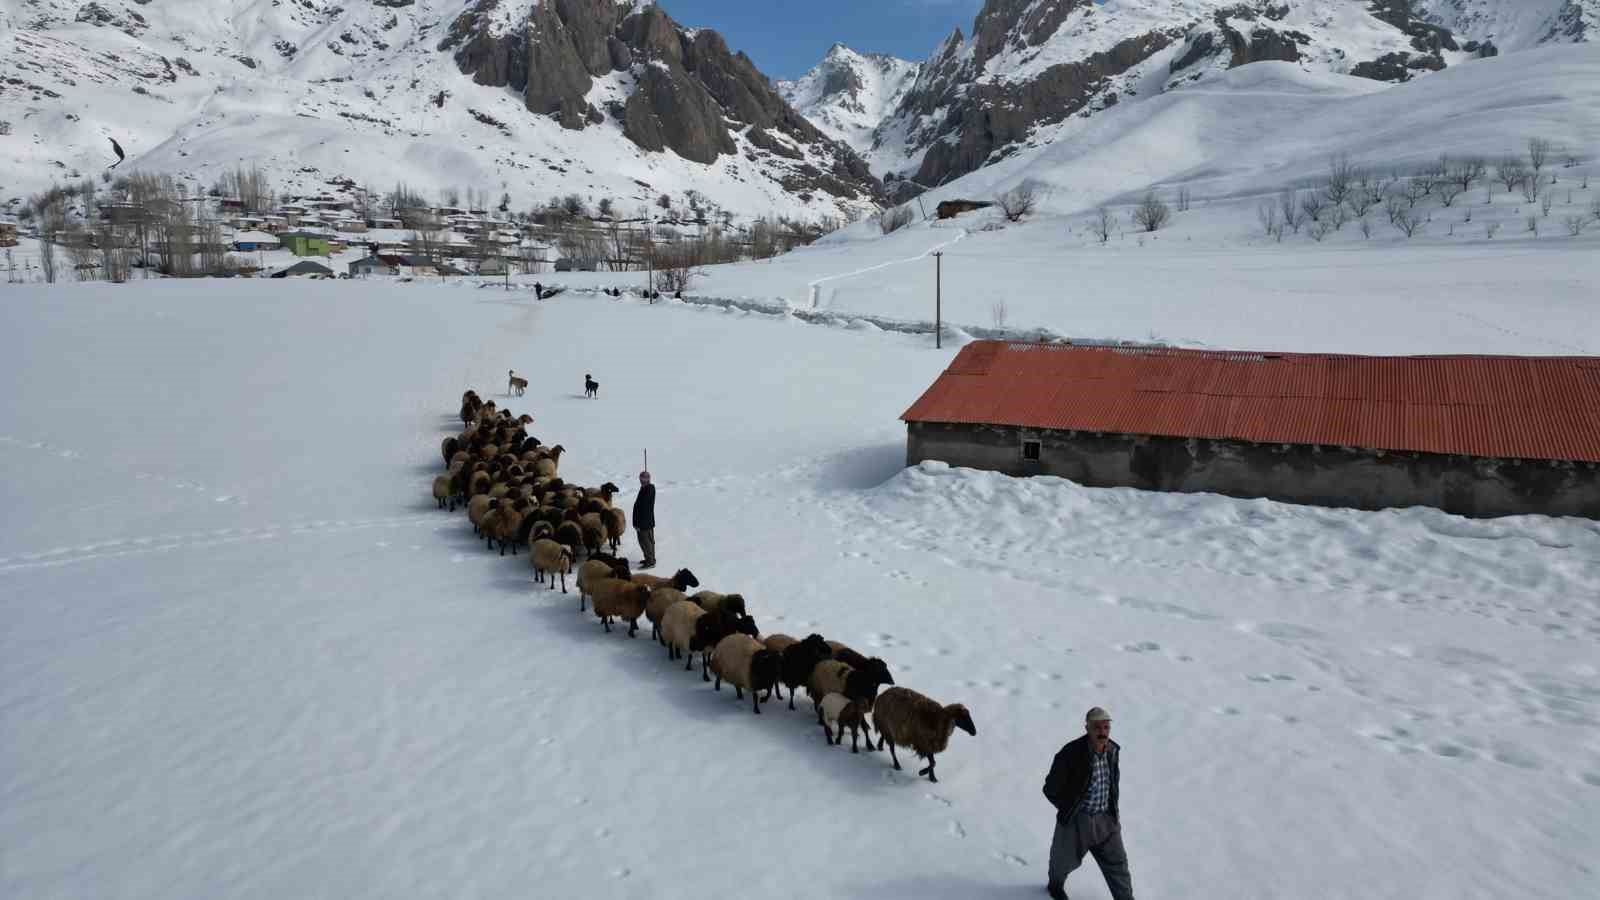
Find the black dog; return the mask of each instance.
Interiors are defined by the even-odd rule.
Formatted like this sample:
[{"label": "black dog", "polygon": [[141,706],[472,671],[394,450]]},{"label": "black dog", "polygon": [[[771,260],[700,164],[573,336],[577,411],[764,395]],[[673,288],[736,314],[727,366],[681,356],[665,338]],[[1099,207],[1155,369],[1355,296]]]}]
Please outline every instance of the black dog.
[{"label": "black dog", "polygon": [[590,374],[586,373],[585,378],[585,396],[591,398],[597,398],[599,383],[593,380]]}]

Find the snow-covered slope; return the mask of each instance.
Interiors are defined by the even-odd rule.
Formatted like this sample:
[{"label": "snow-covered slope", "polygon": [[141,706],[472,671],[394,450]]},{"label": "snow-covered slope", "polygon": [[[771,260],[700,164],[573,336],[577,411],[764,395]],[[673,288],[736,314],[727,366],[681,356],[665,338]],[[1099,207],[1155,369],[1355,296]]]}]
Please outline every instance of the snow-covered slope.
[{"label": "snow-covered slope", "polygon": [[[131,0],[0,0],[0,118],[11,123],[11,134],[0,136],[0,201],[42,188],[52,181],[95,176],[114,160],[107,137],[115,138],[131,157],[121,168],[183,173],[204,187],[224,168],[260,162],[281,191],[320,190],[333,178],[388,188],[401,181],[435,199],[440,187],[477,188],[495,197],[509,192],[514,209],[524,209],[557,193],[614,199],[627,212],[663,193],[697,190],[709,201],[741,215],[779,213],[810,220],[871,208],[871,181],[845,173],[839,194],[814,186],[837,172],[839,156],[825,146],[727,125],[726,146],[709,162],[694,163],[673,152],[644,150],[611,110],[626,106],[651,64],[645,55],[590,82],[585,99],[601,120],[579,130],[532,111],[515,90],[473,82],[444,45],[463,8],[456,0],[380,0],[346,4],[323,0],[176,0],[152,4]],[[527,20],[536,3],[481,0],[485,32],[508,33]],[[651,4],[619,1],[619,14],[636,15]],[[656,15],[650,20],[671,34],[671,21]]]},{"label": "snow-covered slope", "polygon": [[[1369,3],[1346,0],[1073,0],[988,0],[974,21],[970,38],[957,30],[933,53],[897,110],[877,129],[872,152],[877,165],[935,187],[1046,139],[1043,132],[1073,116],[1092,116],[1107,107],[1201,84],[1235,67],[1262,61],[1289,61],[1309,72],[1348,74],[1397,83],[1497,51],[1481,42],[1455,39],[1447,30],[1422,17],[1423,9],[1404,0]],[[1519,21],[1528,15],[1512,3],[1488,5],[1482,8]]]},{"label": "snow-covered slope", "polygon": [[818,65],[796,80],[775,82],[776,87],[785,100],[826,134],[847,144],[864,157],[871,153],[873,131],[898,105],[915,80],[921,65],[884,54],[862,54],[836,42]]},{"label": "snow-covered slope", "polygon": [[[1600,538],[1591,522],[1530,517],[1473,522],[1422,509],[1370,513],[1116,490],[927,465],[905,471],[903,411],[956,352],[913,337],[569,293],[539,304],[526,293],[423,284],[158,281],[114,285],[1,287],[0,503],[0,896],[31,900],[591,898],[595,900],[822,897],[927,900],[1041,897],[1054,813],[1038,792],[1050,760],[1093,704],[1110,708],[1122,748],[1121,821],[1140,895],[1198,900],[1592,899],[1595,822],[1600,819]],[[532,381],[525,397],[496,399],[535,416],[535,434],[568,447],[560,473],[572,483],[634,485],[643,443],[655,476],[662,572],[688,565],[708,589],[743,592],[762,632],[820,633],[887,660],[897,683],[970,709],[978,735],[955,734],[930,784],[913,756],[826,746],[802,692],[796,712],[715,691],[647,637],[605,631],[574,595],[535,585],[526,557],[487,552],[462,513],[437,509],[428,492],[464,386],[497,395],[512,365]],[[1222,316],[1263,317],[1262,296],[1213,292]],[[1067,884],[1074,897],[1106,897],[1091,861]],[[577,391],[587,370],[603,384],[599,401]]]}]

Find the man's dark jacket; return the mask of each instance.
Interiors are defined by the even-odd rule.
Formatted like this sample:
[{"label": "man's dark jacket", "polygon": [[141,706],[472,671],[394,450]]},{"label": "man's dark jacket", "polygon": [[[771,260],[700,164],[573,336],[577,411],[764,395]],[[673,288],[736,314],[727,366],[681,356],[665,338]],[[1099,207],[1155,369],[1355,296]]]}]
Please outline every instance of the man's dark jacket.
[{"label": "man's dark jacket", "polygon": [[632,514],[633,524],[636,529],[653,529],[655,525],[654,507],[656,490],[654,484],[646,484],[641,487],[633,507]]},{"label": "man's dark jacket", "polygon": [[[1058,821],[1066,822],[1080,803],[1086,798],[1092,772],[1092,758],[1094,754],[1087,734],[1063,746],[1055,757],[1043,787],[1044,796],[1058,809]],[[1109,768],[1109,814],[1118,819],[1119,773],[1119,744],[1109,739],[1107,749]]]}]

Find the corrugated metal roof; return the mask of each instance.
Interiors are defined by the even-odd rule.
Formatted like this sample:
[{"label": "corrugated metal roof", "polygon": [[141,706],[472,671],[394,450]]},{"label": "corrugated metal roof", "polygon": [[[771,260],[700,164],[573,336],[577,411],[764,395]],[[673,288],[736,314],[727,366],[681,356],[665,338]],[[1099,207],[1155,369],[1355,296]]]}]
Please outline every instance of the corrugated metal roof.
[{"label": "corrugated metal roof", "polygon": [[1600,357],[1432,356],[1388,357],[1084,346],[976,340],[962,349],[946,370],[901,417],[908,422],[983,423],[1027,427],[1277,443],[1358,446],[1376,449],[1494,457],[1600,462]]}]

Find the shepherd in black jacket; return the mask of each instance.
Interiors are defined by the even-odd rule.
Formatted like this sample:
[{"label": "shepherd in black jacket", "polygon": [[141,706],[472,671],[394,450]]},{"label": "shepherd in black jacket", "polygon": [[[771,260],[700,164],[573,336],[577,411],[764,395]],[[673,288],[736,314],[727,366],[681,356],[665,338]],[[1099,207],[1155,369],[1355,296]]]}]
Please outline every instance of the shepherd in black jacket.
[{"label": "shepherd in black jacket", "polygon": [[1133,900],[1130,871],[1121,835],[1118,808],[1120,774],[1119,767],[1120,746],[1109,739],[1111,719],[1104,709],[1095,706],[1086,713],[1085,735],[1065,745],[1055,757],[1043,788],[1044,796],[1057,808],[1057,822],[1050,852],[1047,889],[1053,900],[1066,900],[1064,881],[1079,866],[1086,851],[1094,854],[1114,900]]},{"label": "shepherd in black jacket", "polygon": [[649,471],[642,471],[639,476],[641,487],[632,509],[632,518],[640,548],[644,558],[638,567],[642,569],[651,568],[656,564],[654,535],[655,521],[654,508],[656,492]]}]

